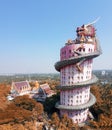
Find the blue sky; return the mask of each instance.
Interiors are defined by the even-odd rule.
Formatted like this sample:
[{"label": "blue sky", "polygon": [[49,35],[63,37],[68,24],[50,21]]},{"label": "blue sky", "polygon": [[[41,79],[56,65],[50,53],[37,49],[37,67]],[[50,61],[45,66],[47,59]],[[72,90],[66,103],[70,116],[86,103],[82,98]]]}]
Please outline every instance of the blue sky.
[{"label": "blue sky", "polygon": [[96,0],[92,1],[88,0],[0,0],[0,73],[47,73],[56,72],[54,66],[55,62],[59,60],[60,53],[60,49],[65,43],[69,39],[76,39],[76,27],[94,21],[97,17],[101,17],[99,21],[94,25],[97,29],[97,35],[100,41],[103,52],[101,56],[94,59],[93,69],[112,69],[112,42],[111,44],[112,36],[112,18],[111,14],[112,10],[112,0]]}]

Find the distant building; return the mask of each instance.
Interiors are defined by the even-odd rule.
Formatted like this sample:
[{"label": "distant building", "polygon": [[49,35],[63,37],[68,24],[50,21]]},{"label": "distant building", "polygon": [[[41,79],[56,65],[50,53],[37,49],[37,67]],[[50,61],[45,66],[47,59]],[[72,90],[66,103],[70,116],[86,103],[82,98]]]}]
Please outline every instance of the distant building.
[{"label": "distant building", "polygon": [[38,101],[46,101],[44,100],[48,97],[50,97],[56,93],[52,90],[51,89],[47,83],[44,84],[40,85],[38,92]]},{"label": "distant building", "polygon": [[101,81],[101,84],[104,85],[108,84],[109,83],[108,80],[103,80],[105,81]]},{"label": "distant building", "polygon": [[[28,94],[30,98],[33,98],[39,101],[46,101],[44,100],[48,97],[50,97],[56,93],[52,90],[51,89],[47,83],[40,85],[39,85],[38,81],[30,83],[26,80],[27,81],[13,82],[12,83],[11,89],[10,93],[12,93],[8,95],[7,98],[8,100],[12,100],[17,96],[22,96]],[[30,85],[31,83],[32,87]]]},{"label": "distant building", "polygon": [[106,72],[104,69],[101,73],[103,77],[104,75],[105,77]]},{"label": "distant building", "polygon": [[12,94],[16,94],[16,96],[21,96],[27,94],[29,94],[31,90],[31,88],[29,83],[26,79],[26,81],[14,82],[12,82],[11,91]]}]

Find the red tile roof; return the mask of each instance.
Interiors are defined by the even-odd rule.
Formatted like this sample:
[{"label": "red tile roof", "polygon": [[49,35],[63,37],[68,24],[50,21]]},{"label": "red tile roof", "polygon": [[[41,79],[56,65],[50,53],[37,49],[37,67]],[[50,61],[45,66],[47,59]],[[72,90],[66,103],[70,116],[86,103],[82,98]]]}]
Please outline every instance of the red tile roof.
[{"label": "red tile roof", "polygon": [[49,95],[55,93],[52,89],[51,91],[51,89],[47,83],[45,84],[40,85],[41,89],[43,89],[47,95]]},{"label": "red tile roof", "polygon": [[22,81],[20,82],[13,82],[13,83],[16,88],[16,89],[21,90],[22,88],[26,86],[28,89],[30,86],[28,82],[29,81]]}]

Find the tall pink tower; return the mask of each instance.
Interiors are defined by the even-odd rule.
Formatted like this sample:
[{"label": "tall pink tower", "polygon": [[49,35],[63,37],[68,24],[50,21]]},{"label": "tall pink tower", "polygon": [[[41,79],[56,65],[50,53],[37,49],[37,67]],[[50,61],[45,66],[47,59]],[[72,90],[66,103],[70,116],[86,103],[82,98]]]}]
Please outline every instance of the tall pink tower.
[{"label": "tall pink tower", "polygon": [[93,59],[101,54],[101,49],[97,38],[96,37],[95,31],[96,31],[92,23],[87,25],[81,25],[83,26],[77,28],[76,32],[77,34],[77,38],[74,40],[68,40],[64,47],[61,48],[60,53],[60,61],[55,64],[55,69],[60,72],[60,78],[61,82],[59,87],[58,85],[58,89],[60,89],[60,102],[57,102],[56,104],[56,108],[60,109],[60,115],[66,114],[72,119],[74,123],[81,123],[87,120],[89,111],[89,107],[90,107],[95,103],[96,99],[92,93],[90,93],[90,85],[91,85],[97,82],[98,80],[96,76],[92,74],[92,67]]}]

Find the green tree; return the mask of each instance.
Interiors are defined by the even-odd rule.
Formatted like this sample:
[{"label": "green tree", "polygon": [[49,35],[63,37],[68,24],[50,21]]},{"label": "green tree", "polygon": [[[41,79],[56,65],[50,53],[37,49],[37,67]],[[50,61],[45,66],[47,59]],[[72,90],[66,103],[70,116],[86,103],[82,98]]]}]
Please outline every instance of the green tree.
[{"label": "green tree", "polygon": [[56,102],[59,101],[60,95],[59,97],[59,93],[57,93],[57,94],[52,96],[52,97],[47,98],[45,102],[44,103],[44,109],[48,114],[52,114],[52,113],[57,111],[57,109],[55,107]]}]

